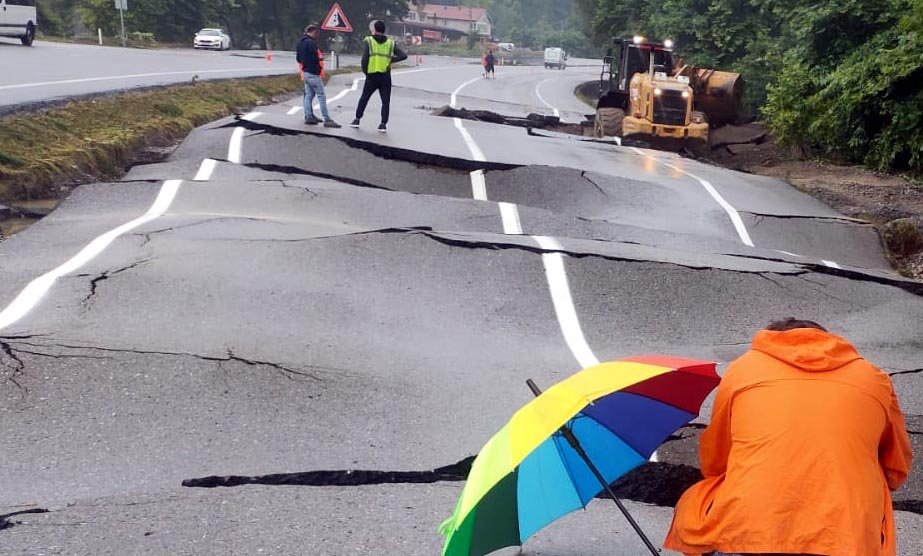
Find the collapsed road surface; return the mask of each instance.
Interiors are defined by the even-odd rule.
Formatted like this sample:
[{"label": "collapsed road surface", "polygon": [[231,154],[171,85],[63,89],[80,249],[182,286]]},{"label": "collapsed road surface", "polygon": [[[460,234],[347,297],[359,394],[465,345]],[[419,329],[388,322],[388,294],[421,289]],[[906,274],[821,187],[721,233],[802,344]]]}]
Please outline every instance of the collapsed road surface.
[{"label": "collapsed road surface", "polygon": [[[918,448],[922,428],[923,286],[892,273],[872,227],[838,214],[779,181],[733,172],[664,153],[567,137],[531,135],[521,127],[435,116],[446,105],[523,117],[534,111],[579,124],[584,110],[571,91],[596,73],[593,67],[556,72],[532,67],[498,67],[496,81],[482,80],[477,64],[428,61],[423,67],[398,72],[389,132],[376,133],[378,104],[373,100],[361,129],[304,127],[298,99],[197,128],[166,162],[136,167],[119,183],[84,185],[34,227],[0,244],[0,416],[0,554],[438,554],[442,542],[435,528],[452,510],[472,455],[530,396],[526,378],[545,386],[598,361],[652,351],[727,362],[744,351],[752,332],[774,318],[795,315],[820,321],[854,341],[864,354],[892,374]],[[660,451],[659,460],[621,486],[638,521],[656,541],[663,538],[678,490],[694,478],[696,426],[684,427]],[[609,504],[597,502],[535,535],[522,553],[564,556],[640,553],[641,544]],[[897,493],[901,556],[920,555],[920,465],[909,485]],[[328,87],[332,114],[342,124],[350,121],[361,83],[355,76],[337,76]]]}]

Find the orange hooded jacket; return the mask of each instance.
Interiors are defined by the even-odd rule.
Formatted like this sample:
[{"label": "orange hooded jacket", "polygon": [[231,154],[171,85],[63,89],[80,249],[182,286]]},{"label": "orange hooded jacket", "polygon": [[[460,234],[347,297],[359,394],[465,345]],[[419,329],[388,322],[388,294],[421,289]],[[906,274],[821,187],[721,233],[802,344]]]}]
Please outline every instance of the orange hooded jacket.
[{"label": "orange hooded jacket", "polygon": [[829,556],[895,556],[896,536],[890,492],[902,485],[911,467],[911,450],[903,416],[889,377],[860,357],[854,347],[841,337],[815,329],[803,328],[780,332],[762,330],[754,337],[751,350],[730,364],[717,391],[710,424],[701,436],[700,457],[704,480],[691,487],[680,499],[664,547],[695,556],[715,550],[730,553],[799,553]]}]

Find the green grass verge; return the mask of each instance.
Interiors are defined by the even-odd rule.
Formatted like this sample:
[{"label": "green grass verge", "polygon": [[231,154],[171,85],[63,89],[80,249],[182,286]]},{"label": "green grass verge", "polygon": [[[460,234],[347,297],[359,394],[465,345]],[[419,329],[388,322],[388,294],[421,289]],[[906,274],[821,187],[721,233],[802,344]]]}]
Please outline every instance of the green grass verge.
[{"label": "green grass verge", "polygon": [[173,145],[195,127],[251,106],[272,101],[276,97],[299,92],[303,85],[297,75],[277,77],[201,82],[195,85],[173,86],[148,92],[128,93],[98,99],[74,101],[60,108],[0,118],[0,203],[40,198],[61,197],[75,184],[120,177],[146,147]]}]

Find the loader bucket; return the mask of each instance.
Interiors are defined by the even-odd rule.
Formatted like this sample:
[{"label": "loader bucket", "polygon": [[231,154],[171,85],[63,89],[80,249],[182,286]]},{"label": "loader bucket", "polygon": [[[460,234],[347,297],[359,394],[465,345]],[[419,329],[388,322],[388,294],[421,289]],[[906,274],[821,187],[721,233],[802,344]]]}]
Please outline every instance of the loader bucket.
[{"label": "loader bucket", "polygon": [[695,75],[691,80],[694,92],[694,102],[696,109],[705,112],[711,124],[716,125],[722,125],[736,121],[739,114],[744,88],[744,81],[739,73],[727,72],[702,68],[695,68]]}]

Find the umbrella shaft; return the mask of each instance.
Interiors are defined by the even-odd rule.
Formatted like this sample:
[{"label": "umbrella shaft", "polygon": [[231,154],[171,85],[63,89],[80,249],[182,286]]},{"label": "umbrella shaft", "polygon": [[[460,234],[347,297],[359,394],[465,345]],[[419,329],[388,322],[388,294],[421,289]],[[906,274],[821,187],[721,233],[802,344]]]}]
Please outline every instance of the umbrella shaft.
[{"label": "umbrella shaft", "polygon": [[[660,552],[655,547],[615,494],[608,483],[590,459],[569,427],[565,424],[560,430],[564,437],[577,453],[585,462],[593,474],[603,487],[608,495],[615,503],[647,547],[654,556],[660,556]],[[526,382],[533,394],[537,397],[542,393],[540,388],[530,378]]]},{"label": "umbrella shaft", "polygon": [[616,495],[608,483],[590,459],[569,427],[565,426],[561,428],[563,436],[585,462],[591,471],[603,487],[608,495],[615,503],[633,528],[653,555],[659,556],[660,552],[652,543]]}]

